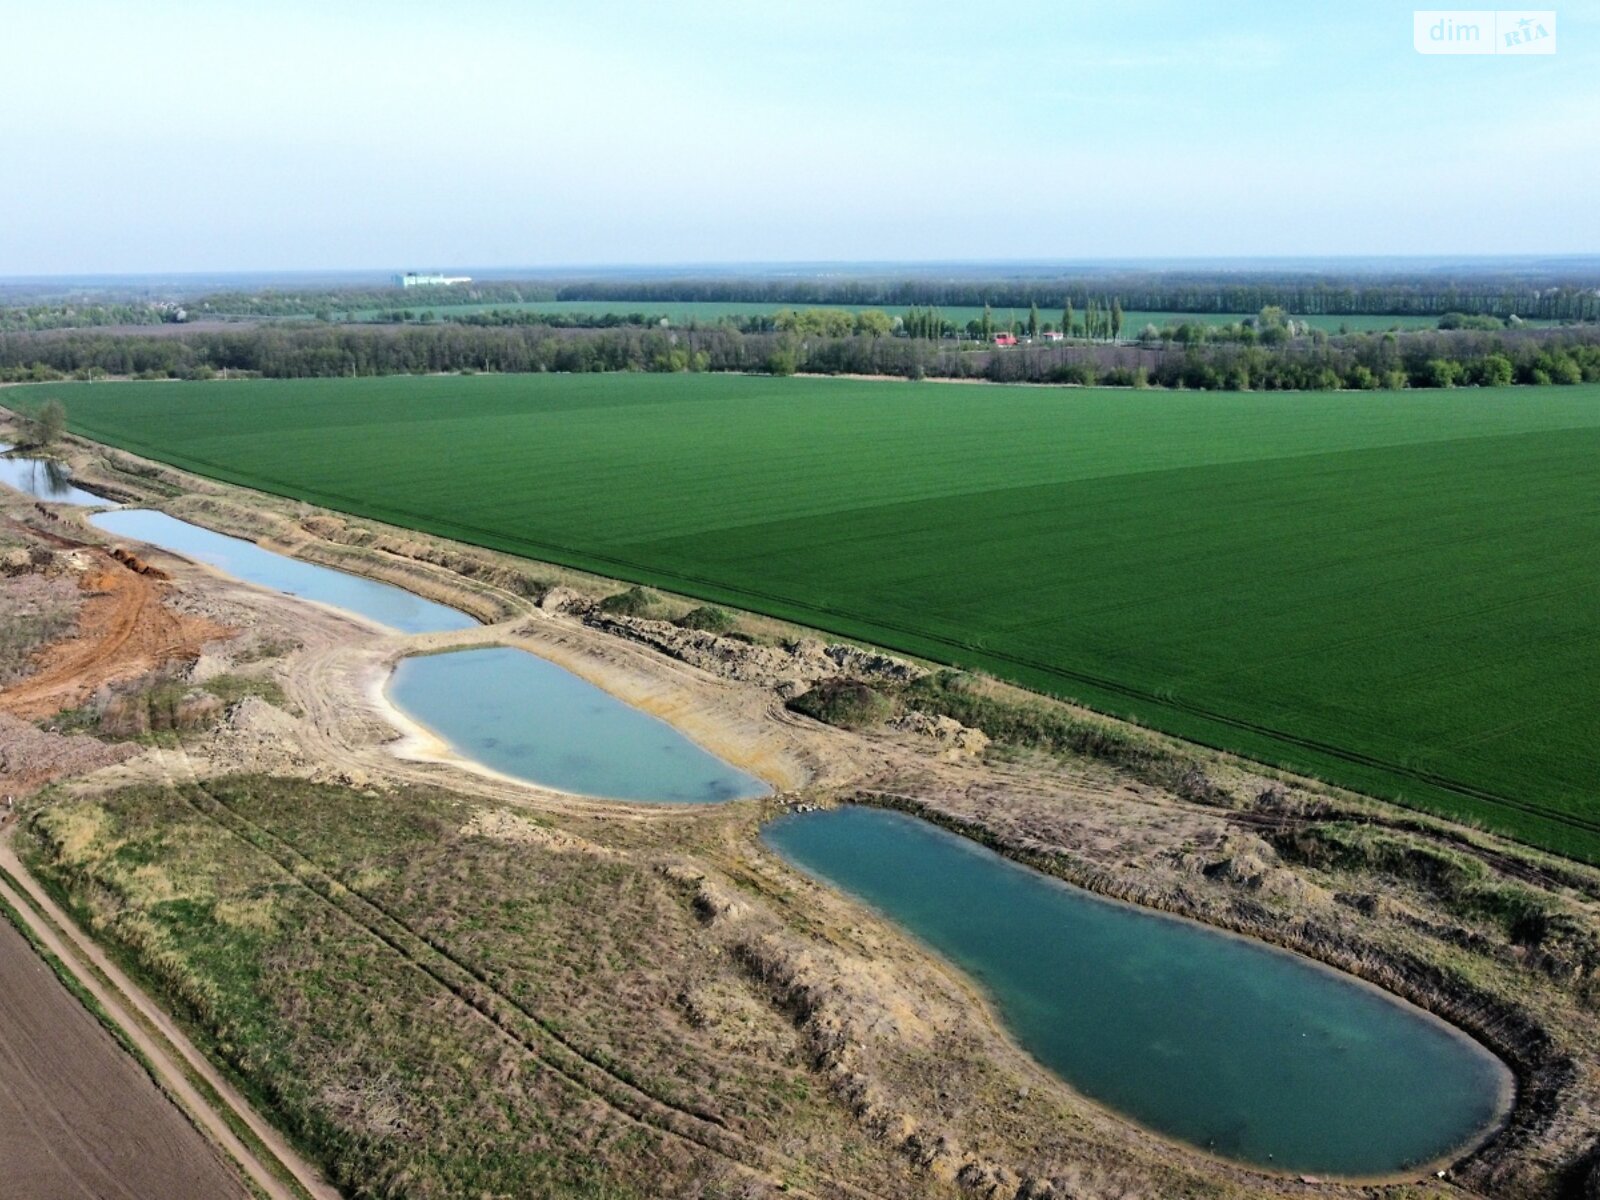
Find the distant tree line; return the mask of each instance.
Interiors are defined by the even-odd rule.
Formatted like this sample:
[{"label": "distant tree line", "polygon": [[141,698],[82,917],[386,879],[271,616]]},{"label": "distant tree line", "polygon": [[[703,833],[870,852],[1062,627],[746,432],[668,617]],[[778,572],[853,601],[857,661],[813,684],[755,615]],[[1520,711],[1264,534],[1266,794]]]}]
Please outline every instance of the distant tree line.
[{"label": "distant tree line", "polygon": [[[1281,345],[1297,337],[1309,337],[1320,344],[1334,335],[1305,321],[1291,318],[1279,307],[1268,306],[1256,316],[1228,323],[1213,323],[1200,320],[1168,320],[1161,325],[1147,324],[1134,336],[1141,343],[1159,342],[1186,345],[1209,342],[1232,342],[1242,344]],[[1493,331],[1518,328],[1526,323],[1516,315],[1506,318],[1450,312],[1442,315],[1437,322],[1437,329],[1448,331],[1462,330]],[[1336,336],[1350,336],[1347,329]]]},{"label": "distant tree line", "polygon": [[138,325],[155,325],[178,321],[183,311],[177,305],[162,303],[51,303],[0,307],[0,332],[23,332],[75,328]]},{"label": "distant tree line", "polygon": [[527,308],[500,308],[440,313],[431,308],[399,308],[376,310],[370,318],[374,322],[388,324],[430,324],[442,321],[479,326],[545,326],[553,328],[604,329],[631,326],[657,326],[671,323],[664,314],[639,311],[570,312],[560,311],[543,311]]},{"label": "distant tree line", "polygon": [[396,308],[399,297],[411,304],[440,307],[487,304],[521,304],[556,299],[555,289],[549,284],[535,281],[489,281],[473,284],[402,289],[394,286],[295,290],[222,291],[197,297],[189,306],[194,316],[296,317],[326,319],[352,312]]},{"label": "distant tree line", "polygon": [[565,301],[624,302],[641,305],[703,301],[771,304],[876,306],[885,308],[994,307],[1058,312],[1069,302],[1080,313],[1107,296],[1117,296],[1127,309],[1185,313],[1254,313],[1271,306],[1305,316],[1350,315],[1440,316],[1452,312],[1570,321],[1600,321],[1600,278],[1549,273],[1510,276],[1495,274],[1439,278],[1434,275],[1336,277],[1244,272],[1209,274],[1123,272],[1020,280],[915,278],[899,280],[845,279],[762,279],[740,278],[641,280],[612,279],[568,282],[556,288],[556,298]]},{"label": "distant tree line", "polygon": [[1564,385],[1600,381],[1600,331],[1523,330],[1499,335],[1431,332],[1360,334],[1341,339],[1301,338],[1280,345],[1211,343],[1069,347],[990,355],[980,365],[969,356],[951,374],[1007,382],[1048,382],[1111,386],[1149,386],[1202,390],[1364,390],[1469,386]]},{"label": "distant tree line", "polygon": [[[1011,333],[1058,331],[1092,339],[1116,338],[1114,309],[1196,314],[1253,313],[1273,307],[1302,316],[1385,315],[1469,320],[1518,317],[1572,323],[1600,321],[1600,269],[1543,271],[1331,276],[1326,273],[1123,271],[1016,278],[920,275],[908,278],[726,276],[706,279],[614,276],[601,279],[493,280],[458,286],[409,289],[368,286],[293,290],[221,291],[183,300],[190,319],[241,318],[346,321],[362,313],[393,324],[443,319],[483,325],[522,324],[582,328],[658,323],[665,305],[712,301],[797,310],[808,308],[910,310],[916,336],[987,338],[1000,330],[976,319],[958,327],[938,314],[941,309],[954,307],[1025,310],[1029,320]],[[0,305],[0,332],[160,323],[176,319],[177,303],[150,299],[77,298]],[[529,311],[541,301],[588,302],[612,311],[593,314]],[[744,332],[779,331],[776,314],[749,313],[729,321]],[[928,333],[934,320],[942,321],[940,334]],[[522,307],[474,311],[497,305]]]},{"label": "distant tree line", "polygon": [[[646,311],[544,312],[529,308],[476,310],[448,316],[450,322],[480,326],[545,326],[568,329],[672,326],[694,330],[723,326],[745,333],[779,332],[821,337],[896,336],[933,340],[962,339],[989,341],[998,331],[1034,337],[1060,329],[1068,336],[1093,340],[1115,340],[1122,335],[1124,320],[1120,299],[1090,301],[1078,320],[1070,303],[1064,307],[1060,326],[1042,318],[1037,304],[1031,306],[1027,318],[996,321],[992,306],[986,306],[982,315],[959,325],[936,308],[911,307],[897,316],[879,309],[852,310],[828,307],[781,308],[776,311],[730,315],[674,322],[663,314]],[[398,309],[377,311],[373,319],[382,323],[432,323],[442,318],[429,309]]]},{"label": "distant tree line", "polygon": [[[1090,311],[1109,317],[1112,299],[1123,309],[1194,314],[1254,313],[1271,306],[1303,316],[1376,315],[1439,317],[1449,314],[1577,322],[1600,321],[1600,279],[1546,281],[1524,278],[1333,280],[1322,277],[1276,279],[1235,275],[1214,277],[1116,275],[1023,281],[910,279],[897,281],[781,279],[651,280],[619,279],[550,285],[500,282],[452,288],[430,288],[415,296],[417,303],[439,308],[552,300],[626,306],[629,314],[650,314],[652,307],[695,302],[748,303],[761,306],[836,307],[933,310],[955,307],[1039,310],[1053,315],[1070,305],[1082,322]],[[197,314],[324,317],[345,312],[396,309],[396,289],[310,293],[235,293],[204,297],[193,306]],[[479,320],[477,313],[451,319]],[[1072,322],[1057,327],[1071,335]]]},{"label": "distant tree line", "polygon": [[[764,306],[913,308],[990,307],[1058,313],[1069,303],[1080,317],[1092,306],[1107,312],[1111,296],[1128,310],[1201,314],[1254,313],[1271,306],[1304,316],[1375,315],[1438,317],[1451,313],[1577,322],[1600,320],[1600,277],[1522,276],[1419,277],[1339,279],[1324,276],[1121,274],[1021,280],[912,278],[899,280],[843,279],[614,279],[560,283],[497,282],[405,293],[407,302],[441,308],[488,304],[529,304],[544,300],[597,303],[645,313],[664,305],[700,302],[745,303]],[[396,288],[313,292],[220,293],[197,300],[191,308],[198,314],[310,317],[396,307]]]},{"label": "distant tree line", "polygon": [[580,330],[535,326],[479,327],[445,323],[437,326],[259,326],[222,331],[192,330],[162,336],[86,331],[40,335],[0,335],[0,382],[105,377],[205,379],[219,374],[287,378],[474,372],[710,371],[853,374],[1233,390],[1356,389],[1521,384],[1558,385],[1600,380],[1600,329],[1545,329],[1359,334],[1337,339],[1297,337],[1279,344],[1225,342],[1036,344],[1012,350],[967,350],[923,338],[889,338],[853,325],[848,334],[790,329],[748,334],[722,325],[693,330],[639,328]]}]

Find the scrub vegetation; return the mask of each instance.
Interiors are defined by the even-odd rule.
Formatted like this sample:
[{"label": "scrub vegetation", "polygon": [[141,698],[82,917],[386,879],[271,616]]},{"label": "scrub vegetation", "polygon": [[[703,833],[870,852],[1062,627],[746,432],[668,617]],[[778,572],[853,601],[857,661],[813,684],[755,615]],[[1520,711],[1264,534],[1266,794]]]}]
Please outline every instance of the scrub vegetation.
[{"label": "scrub vegetation", "polygon": [[883,312],[793,311],[743,322],[667,328],[640,315],[585,323],[538,313],[484,314],[468,323],[409,322],[354,324],[270,323],[173,328],[170,332],[78,331],[0,337],[0,383],[103,379],[322,378],[404,374],[594,372],[823,374],[1212,390],[1390,390],[1519,384],[1559,386],[1600,380],[1600,330],[1592,325],[1535,329],[1520,321],[1497,332],[1475,328],[1334,334],[1270,308],[1242,323],[1226,313],[1224,325],[1193,318],[1134,326],[1114,307],[1059,315],[1077,334],[1066,342],[1053,338],[1049,320],[1033,309],[1024,318],[988,310],[962,327],[963,340],[939,310],[910,310],[897,332]]},{"label": "scrub vegetation", "polygon": [[1593,464],[1600,459],[1600,390],[1590,386],[1374,396],[1197,396],[1031,390],[981,392],[935,385],[615,375],[592,377],[360,380],[60,389],[80,432],[202,473],[449,537],[803,623],[1024,684],[1181,736],[1489,825],[1567,854],[1600,859],[1600,823],[1588,804],[1597,767],[1589,713],[1596,675],[1573,650],[1600,637]]},{"label": "scrub vegetation", "polygon": [[785,1017],[752,992],[737,961],[705,955],[693,898],[657,869],[648,846],[639,855],[541,845],[541,821],[475,805],[454,794],[410,787],[379,795],[288,779],[241,775],[181,788],[135,786],[91,799],[64,799],[38,813],[23,847],[31,870],[181,1019],[204,1049],[353,1197],[531,1195],[604,1198],[750,1195],[757,1180],[846,1164],[897,1196],[911,1194],[896,1157],[875,1145],[815,1081],[801,1042]]}]

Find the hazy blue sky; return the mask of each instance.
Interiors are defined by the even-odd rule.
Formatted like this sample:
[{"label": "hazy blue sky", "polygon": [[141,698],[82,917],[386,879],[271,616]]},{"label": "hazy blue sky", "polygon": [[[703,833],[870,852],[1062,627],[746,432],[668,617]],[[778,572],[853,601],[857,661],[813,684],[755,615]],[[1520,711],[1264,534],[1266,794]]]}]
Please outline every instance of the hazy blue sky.
[{"label": "hazy blue sky", "polygon": [[1128,0],[997,6],[890,0],[647,0],[640,2],[273,0],[58,0],[8,6],[0,87],[6,165],[0,173],[0,274],[771,260],[940,259],[1273,254],[1594,252],[1600,249],[1593,212],[1600,181],[1600,0],[1558,7],[1559,53],[1545,57],[1422,57],[1411,48],[1412,5],[1385,0]]}]

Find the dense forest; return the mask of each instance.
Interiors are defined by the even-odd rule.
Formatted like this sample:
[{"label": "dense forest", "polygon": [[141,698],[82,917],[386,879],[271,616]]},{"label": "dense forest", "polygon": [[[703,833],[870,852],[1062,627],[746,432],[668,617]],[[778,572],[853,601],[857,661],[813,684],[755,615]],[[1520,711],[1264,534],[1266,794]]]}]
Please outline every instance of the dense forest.
[{"label": "dense forest", "polygon": [[922,339],[855,333],[845,336],[803,336],[792,331],[745,333],[726,327],[676,331],[633,327],[601,330],[558,329],[545,326],[335,326],[279,324],[218,331],[170,331],[164,336],[88,331],[39,335],[0,335],[0,382],[107,377],[196,379],[232,375],[290,378],[450,372],[728,371],[790,374],[798,372],[1211,389],[1358,389],[1512,384],[1558,385],[1600,380],[1600,329],[1475,330],[1292,337],[1275,344],[1224,341],[1060,344],[963,351]]},{"label": "dense forest", "polygon": [[1571,321],[1600,320],[1600,292],[1593,277],[1332,278],[1241,275],[1116,275],[1014,280],[919,277],[899,280],[782,278],[612,279],[560,283],[494,282],[406,293],[394,288],[320,292],[225,293],[199,298],[191,308],[196,315],[312,316],[403,307],[400,301],[439,307],[493,304],[531,304],[543,301],[589,301],[646,313],[652,305],[701,301],[803,306],[954,307],[1039,308],[1056,313],[1070,303],[1080,312],[1112,296],[1127,310],[1185,313],[1252,313],[1272,305],[1298,315],[1356,315],[1437,316],[1449,312]]}]

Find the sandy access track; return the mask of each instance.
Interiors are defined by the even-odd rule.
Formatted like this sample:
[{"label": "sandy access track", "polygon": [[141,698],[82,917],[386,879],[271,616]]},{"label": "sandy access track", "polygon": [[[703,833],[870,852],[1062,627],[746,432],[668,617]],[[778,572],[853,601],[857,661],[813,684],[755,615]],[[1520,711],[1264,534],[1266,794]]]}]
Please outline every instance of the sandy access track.
[{"label": "sandy access track", "polygon": [[[67,967],[149,1065],[148,1076],[66,989],[8,922],[0,919],[0,978],[6,982],[6,1004],[0,1023],[0,1152],[9,1186],[31,1170],[40,1187],[26,1186],[16,1195],[151,1198],[208,1200],[250,1195],[239,1174],[272,1200],[338,1200],[338,1193],[256,1113],[160,1009],[54,903],[23,870],[4,831],[0,834],[0,896],[24,921],[34,939]],[[248,1129],[257,1145],[249,1145],[235,1132],[234,1122]],[[225,1106],[233,1124],[202,1091],[202,1087]]]}]

